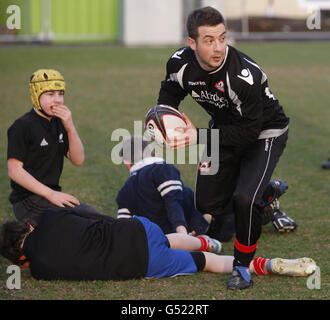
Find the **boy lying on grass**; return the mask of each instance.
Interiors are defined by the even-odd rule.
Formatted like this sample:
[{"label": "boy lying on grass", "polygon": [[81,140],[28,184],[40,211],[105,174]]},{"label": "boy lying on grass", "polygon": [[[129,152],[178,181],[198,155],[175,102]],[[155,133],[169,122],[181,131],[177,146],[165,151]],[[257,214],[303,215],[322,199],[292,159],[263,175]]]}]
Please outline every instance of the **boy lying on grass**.
[{"label": "boy lying on grass", "polygon": [[[27,222],[15,221],[6,223],[1,227],[0,238],[0,251],[3,256],[19,266],[29,267],[33,277],[37,279],[51,280],[55,279],[78,280],[124,280],[142,278],[160,278],[195,273],[199,271],[206,271],[220,273],[231,273],[233,269],[233,256],[218,255],[208,251],[211,239],[205,236],[195,237],[179,233],[165,235],[159,227],[146,218],[135,216],[129,219],[117,219],[100,214],[76,212],[73,208],[65,208],[59,207],[45,210],[39,223],[35,228]],[[266,259],[258,256],[250,263],[249,272],[261,275],[276,274],[294,276],[306,276],[314,272],[316,265],[311,258],[289,259]]]}]

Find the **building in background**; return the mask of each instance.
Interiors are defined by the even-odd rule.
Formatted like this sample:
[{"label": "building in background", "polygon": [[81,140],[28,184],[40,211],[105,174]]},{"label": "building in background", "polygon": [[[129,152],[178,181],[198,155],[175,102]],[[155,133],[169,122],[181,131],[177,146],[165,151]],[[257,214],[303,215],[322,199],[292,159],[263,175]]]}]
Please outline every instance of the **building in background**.
[{"label": "building in background", "polygon": [[237,1],[225,1],[224,12],[227,20],[227,24],[233,38],[240,40],[330,40],[330,0],[265,0],[261,1],[257,0],[239,0]]},{"label": "building in background", "polygon": [[[225,15],[230,37],[235,40],[321,40],[330,40],[330,0],[185,0],[0,0],[0,42],[93,42],[120,43],[127,45],[176,45],[185,42],[186,33],[185,28],[185,20],[188,13],[195,8],[210,5],[220,10]],[[20,11],[20,28],[13,28],[8,24],[8,20],[13,21],[12,13],[6,11],[11,6],[17,6]]]},{"label": "building in background", "polygon": [[[120,0],[0,0],[0,30],[2,30],[2,40],[0,34],[0,41],[18,41],[47,42],[51,41],[60,42],[83,41],[91,42],[95,41],[110,42],[118,41],[119,30],[120,8]],[[19,6],[21,14],[21,29],[11,30],[5,25],[10,14],[6,14],[7,7],[15,5]]]}]

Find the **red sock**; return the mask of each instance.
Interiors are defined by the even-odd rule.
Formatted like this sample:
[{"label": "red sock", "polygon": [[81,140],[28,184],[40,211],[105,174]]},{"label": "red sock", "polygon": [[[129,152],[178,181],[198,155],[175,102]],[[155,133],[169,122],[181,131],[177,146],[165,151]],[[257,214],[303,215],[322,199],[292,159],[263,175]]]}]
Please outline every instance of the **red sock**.
[{"label": "red sock", "polygon": [[256,274],[259,275],[271,274],[267,265],[269,263],[270,259],[266,259],[261,257],[257,257],[253,260],[253,264],[255,271]]},{"label": "red sock", "polygon": [[199,250],[202,251],[206,251],[208,250],[209,244],[207,240],[206,238],[205,240],[205,238],[201,236],[197,236],[197,237],[201,242],[201,246]]}]

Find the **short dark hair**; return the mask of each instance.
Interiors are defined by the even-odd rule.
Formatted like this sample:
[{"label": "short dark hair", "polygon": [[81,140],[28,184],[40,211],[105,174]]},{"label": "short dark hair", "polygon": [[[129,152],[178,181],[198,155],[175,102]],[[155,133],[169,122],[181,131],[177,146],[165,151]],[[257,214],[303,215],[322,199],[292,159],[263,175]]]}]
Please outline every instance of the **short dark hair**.
[{"label": "short dark hair", "polygon": [[21,256],[23,255],[23,251],[21,247],[22,242],[25,237],[30,231],[30,225],[28,221],[20,222],[22,221],[13,221],[5,223],[1,228],[0,231],[0,251],[1,255],[17,265],[22,265],[25,261],[20,260]]},{"label": "short dark hair", "polygon": [[197,40],[198,36],[198,27],[203,26],[215,26],[222,23],[225,24],[224,19],[221,13],[213,7],[208,6],[201,8],[197,9],[190,13],[188,17],[186,26],[187,28],[188,36],[194,39],[195,40]]}]

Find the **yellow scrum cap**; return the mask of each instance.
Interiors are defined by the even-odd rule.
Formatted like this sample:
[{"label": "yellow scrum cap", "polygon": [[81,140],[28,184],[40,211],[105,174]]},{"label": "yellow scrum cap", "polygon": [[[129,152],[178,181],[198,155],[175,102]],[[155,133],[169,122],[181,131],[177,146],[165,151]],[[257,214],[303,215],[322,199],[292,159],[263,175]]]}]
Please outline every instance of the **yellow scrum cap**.
[{"label": "yellow scrum cap", "polygon": [[35,71],[30,78],[30,94],[32,103],[38,110],[42,110],[39,100],[41,94],[48,91],[54,91],[61,90],[65,91],[65,82],[63,77],[58,71],[51,69],[40,69]]}]

